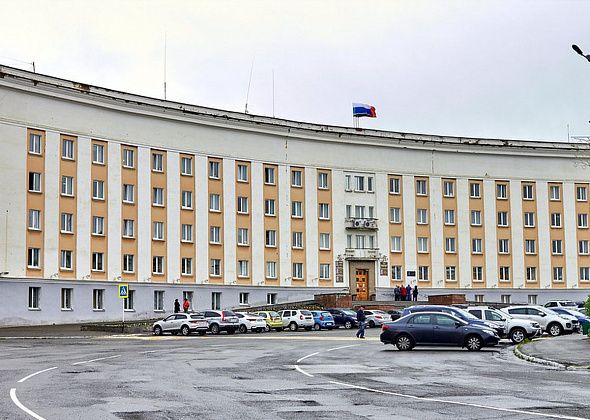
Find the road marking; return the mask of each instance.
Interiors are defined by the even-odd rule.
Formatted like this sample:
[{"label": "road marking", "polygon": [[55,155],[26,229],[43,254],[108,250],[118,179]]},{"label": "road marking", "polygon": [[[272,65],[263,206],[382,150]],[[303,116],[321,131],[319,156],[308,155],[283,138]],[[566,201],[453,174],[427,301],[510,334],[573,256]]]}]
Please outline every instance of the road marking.
[{"label": "road marking", "polygon": [[353,345],[349,345],[337,347],[326,350],[328,352],[342,349],[352,347],[358,346],[360,344],[355,344]]},{"label": "road marking", "polygon": [[315,352],[307,355],[297,360],[296,363],[299,363],[304,360],[308,358],[316,355],[319,354],[319,350],[318,352]]},{"label": "road marking", "polygon": [[22,404],[18,399],[16,395],[16,388],[12,388],[10,391],[10,396],[15,405],[30,416],[38,420],[45,420],[45,419],[29,409]]},{"label": "road marking", "polygon": [[52,367],[50,368],[38,371],[27,376],[19,380],[18,383],[22,383],[29,379],[31,379],[30,378],[42,373],[56,369],[58,368],[56,367]]},{"label": "road marking", "polygon": [[309,377],[314,377],[314,375],[308,373],[302,369],[299,367],[301,366],[295,365],[295,369],[301,373]]},{"label": "road marking", "polygon": [[180,350],[191,349],[193,348],[191,347],[181,347],[179,348],[166,349],[154,350],[144,351],[140,351],[139,354],[148,354],[160,352],[172,352]]},{"label": "road marking", "polygon": [[79,365],[103,360],[117,358],[122,356],[120,355],[113,355],[115,356],[111,356],[93,359],[90,360],[73,363],[72,365]]}]

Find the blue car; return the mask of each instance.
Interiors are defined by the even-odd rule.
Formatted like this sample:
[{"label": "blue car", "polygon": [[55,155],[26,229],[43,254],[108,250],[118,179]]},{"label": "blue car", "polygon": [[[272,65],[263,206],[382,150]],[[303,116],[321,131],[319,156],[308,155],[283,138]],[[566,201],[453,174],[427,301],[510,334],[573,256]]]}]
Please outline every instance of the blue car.
[{"label": "blue car", "polygon": [[562,307],[552,307],[551,310],[559,314],[574,316],[579,322],[580,329],[583,325],[587,324],[590,324],[590,318],[582,313],[576,310],[568,308]]},{"label": "blue car", "polygon": [[342,326],[346,329],[354,328],[358,326],[358,323],[356,319],[356,312],[352,310],[348,309],[334,308],[327,308],[326,310],[333,316],[336,328]]},{"label": "blue car", "polygon": [[321,311],[317,310],[315,311],[311,311],[314,319],[314,327],[313,325],[314,330],[318,331],[322,329],[328,329],[330,330],[334,328],[335,324],[333,316],[327,311]]},{"label": "blue car", "polygon": [[493,346],[498,343],[499,337],[493,329],[468,323],[456,316],[438,311],[434,312],[418,312],[410,314],[395,321],[383,324],[380,339],[383,344],[394,344],[401,351],[406,351],[420,345],[431,346],[454,346],[465,347],[470,351],[478,351],[485,346]]},{"label": "blue car", "polygon": [[504,332],[505,326],[501,323],[494,323],[477,318],[472,314],[462,309],[456,307],[439,305],[417,305],[415,306],[407,307],[403,310],[402,317],[411,313],[430,311],[428,312],[442,312],[450,314],[470,324],[483,327],[494,329],[499,336],[504,335],[505,331]]}]

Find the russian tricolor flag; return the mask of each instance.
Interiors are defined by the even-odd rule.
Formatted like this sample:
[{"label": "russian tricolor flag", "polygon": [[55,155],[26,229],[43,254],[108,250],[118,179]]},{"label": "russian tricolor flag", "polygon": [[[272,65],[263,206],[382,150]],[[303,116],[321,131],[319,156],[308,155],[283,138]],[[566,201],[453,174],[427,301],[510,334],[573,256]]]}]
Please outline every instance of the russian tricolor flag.
[{"label": "russian tricolor flag", "polygon": [[365,117],[376,118],[376,112],[375,107],[370,105],[357,103],[353,103],[353,116],[356,117]]}]

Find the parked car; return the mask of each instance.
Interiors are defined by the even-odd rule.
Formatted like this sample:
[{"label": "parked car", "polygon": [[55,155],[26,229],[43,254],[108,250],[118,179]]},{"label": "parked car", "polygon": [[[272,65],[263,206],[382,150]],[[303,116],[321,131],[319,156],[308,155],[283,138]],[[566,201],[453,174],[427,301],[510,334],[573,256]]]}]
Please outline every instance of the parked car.
[{"label": "parked car", "polygon": [[402,311],[400,310],[388,310],[387,312],[390,316],[391,317],[391,321],[394,321],[398,319],[402,316]]},{"label": "parked car", "polygon": [[201,313],[178,313],[169,316],[153,324],[153,333],[156,335],[161,335],[164,333],[180,334],[187,336],[194,332],[204,335],[208,329],[208,322]]},{"label": "parked car", "polygon": [[513,306],[502,308],[502,311],[507,313],[516,318],[529,320],[538,322],[545,333],[546,332],[552,336],[557,336],[567,332],[572,332],[574,328],[572,321],[560,315],[548,308],[536,305],[522,305],[520,306]]},{"label": "parked car", "polygon": [[562,307],[566,307],[574,309],[578,307],[578,304],[570,300],[554,300],[547,302],[544,306],[548,308]]},{"label": "parked car", "polygon": [[493,346],[498,343],[499,337],[493,329],[469,323],[451,314],[438,311],[434,312],[425,312],[419,311],[403,317],[394,322],[387,322],[383,324],[380,339],[384,344],[395,344],[398,349],[404,351],[420,345],[433,346],[456,346],[465,347],[470,351],[477,351],[486,346]]},{"label": "parked car", "polygon": [[202,312],[209,323],[209,331],[213,334],[218,334],[222,331],[226,331],[228,335],[229,334],[233,334],[240,328],[239,319],[233,311],[223,310],[204,310]]},{"label": "parked car", "polygon": [[584,314],[577,310],[571,309],[567,307],[555,307],[551,310],[561,315],[568,315],[576,318],[578,322],[578,332],[582,325],[590,324],[590,319]]},{"label": "parked car", "polygon": [[306,330],[311,331],[314,325],[314,321],[312,313],[308,310],[284,310],[279,312],[282,319],[282,324],[284,328],[288,328],[292,331],[297,331],[301,327],[305,328]]},{"label": "parked car", "polygon": [[326,329],[330,330],[335,327],[334,319],[331,314],[327,311],[311,311],[314,319],[314,324],[313,328],[316,330]]},{"label": "parked car", "polygon": [[388,321],[390,317],[386,312],[379,310],[364,310],[366,318],[366,323],[369,328],[373,328],[377,326],[381,326],[384,322]]},{"label": "parked car", "polygon": [[275,311],[260,311],[253,313],[261,317],[265,320],[266,326],[265,330],[268,332],[273,329],[276,331],[281,331],[284,329],[281,317],[279,313]]},{"label": "parked car", "polygon": [[235,312],[236,316],[238,317],[239,325],[239,329],[240,333],[247,333],[248,331],[257,332],[261,332],[265,331],[266,327],[266,321],[261,317],[257,315],[249,313],[243,312]]},{"label": "parked car", "polygon": [[332,314],[336,327],[336,328],[341,327],[348,329],[359,326],[356,318],[356,312],[350,309],[334,308],[325,309]]},{"label": "parked car", "polygon": [[404,308],[402,315],[404,316],[411,313],[420,312],[444,312],[459,318],[468,323],[471,324],[485,327],[495,329],[498,335],[503,333],[504,325],[501,326],[496,323],[491,323],[491,322],[479,319],[468,312],[458,307],[439,305],[416,305],[414,306]]},{"label": "parked car", "polygon": [[502,338],[508,338],[515,344],[521,343],[526,338],[533,338],[542,335],[542,330],[539,324],[535,321],[515,318],[508,314],[487,306],[475,306],[473,307],[468,307],[467,311],[478,318],[494,322],[499,322],[504,324],[504,334],[498,334]]}]

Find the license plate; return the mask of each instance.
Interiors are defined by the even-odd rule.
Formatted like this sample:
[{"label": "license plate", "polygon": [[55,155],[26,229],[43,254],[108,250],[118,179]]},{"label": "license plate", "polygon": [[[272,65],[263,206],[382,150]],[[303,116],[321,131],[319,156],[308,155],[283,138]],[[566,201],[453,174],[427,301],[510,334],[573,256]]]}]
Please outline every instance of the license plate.
[{"label": "license plate", "polygon": [[198,323],[197,321],[197,326],[200,327],[207,327],[208,325],[209,324],[205,321],[199,321]]},{"label": "license plate", "polygon": [[236,318],[228,318],[228,322],[238,322],[238,319]]}]

